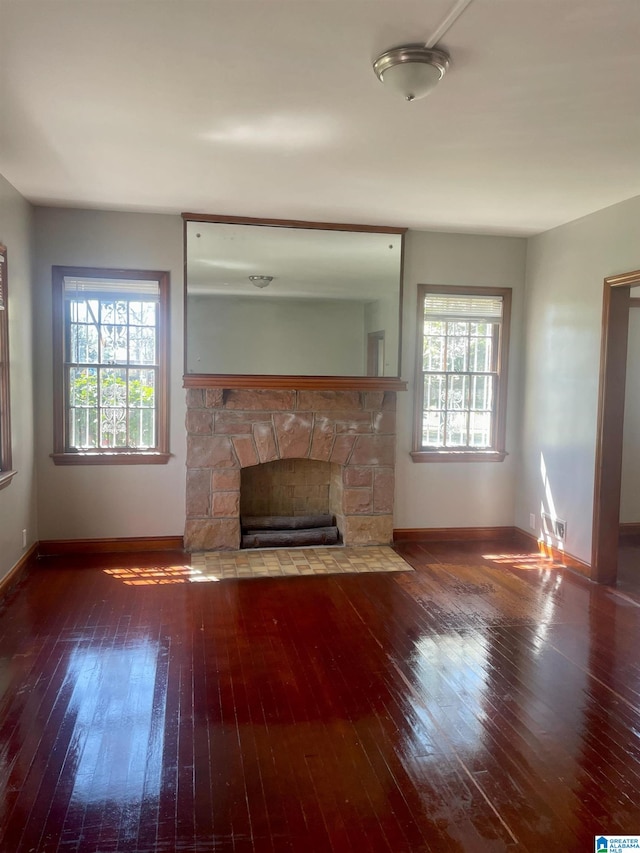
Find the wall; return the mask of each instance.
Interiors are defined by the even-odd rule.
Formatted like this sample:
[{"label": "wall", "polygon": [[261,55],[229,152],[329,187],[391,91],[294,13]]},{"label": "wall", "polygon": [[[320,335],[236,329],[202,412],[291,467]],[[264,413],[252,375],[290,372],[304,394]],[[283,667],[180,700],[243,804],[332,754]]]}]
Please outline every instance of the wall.
[{"label": "wall", "polygon": [[[398,437],[396,467],[396,495],[394,523],[396,528],[427,528],[512,525],[515,490],[515,476],[519,449],[520,357],[526,240],[518,238],[419,232],[409,232],[406,239],[404,289],[402,377],[408,381],[410,391],[398,393]],[[417,283],[456,285],[512,287],[513,293],[508,391],[506,458],[504,462],[414,463],[409,455],[412,446],[413,396],[417,326]]]},{"label": "wall", "polygon": [[[165,535],[182,535],[185,515],[185,393],[182,387],[183,355],[182,350],[183,292],[182,222],[180,216],[171,216],[45,208],[35,210],[37,310],[35,319],[38,416],[37,437],[39,536],[40,540]],[[51,296],[51,265],[167,270],[171,273],[170,446],[173,457],[167,465],[55,466],[49,456],[52,451]]]},{"label": "wall", "polygon": [[0,492],[0,578],[7,574],[25,552],[22,546],[22,530],[27,529],[27,547],[37,539],[36,487],[34,459],[33,373],[32,292],[31,244],[32,240],[32,208],[0,175],[0,242],[7,246],[9,309],[10,372],[12,445],[12,466],[18,472],[10,484]]},{"label": "wall", "polygon": [[536,531],[540,523],[540,509],[554,507],[558,516],[567,522],[566,550],[569,554],[590,563],[603,284],[604,277],[640,268],[640,197],[613,206],[530,239],[528,249],[524,339],[526,358],[522,375],[523,403],[522,466],[518,480],[516,525],[527,530],[530,513],[536,513]]},{"label": "wall", "polygon": [[[640,318],[640,306],[630,309],[629,324],[623,443],[622,474],[620,523],[640,523]],[[636,299],[640,294],[640,288],[632,288],[632,294]]]},{"label": "wall", "polygon": [[365,303],[345,300],[318,300],[270,298],[264,293],[262,297],[189,296],[188,363],[195,373],[361,375],[366,372],[366,348],[364,330]]},{"label": "wall", "polygon": [[[185,395],[182,386],[182,222],[177,216],[40,208],[35,211],[38,305],[36,321],[38,425],[37,438],[39,485],[39,539],[52,539],[183,534],[185,514]],[[51,336],[51,266],[55,264],[164,269],[171,271],[172,304],[171,391],[171,449],[174,455],[168,466],[54,466],[49,457],[52,446]],[[518,451],[519,353],[526,242],[522,239],[410,231],[406,237],[403,324],[403,378],[413,385],[416,332],[417,283],[508,286],[514,289],[509,379],[507,438],[508,458],[502,463],[415,464],[409,456],[412,438],[413,391],[398,393],[397,483],[394,525],[398,527],[507,526],[512,525],[515,488],[515,458]]]}]

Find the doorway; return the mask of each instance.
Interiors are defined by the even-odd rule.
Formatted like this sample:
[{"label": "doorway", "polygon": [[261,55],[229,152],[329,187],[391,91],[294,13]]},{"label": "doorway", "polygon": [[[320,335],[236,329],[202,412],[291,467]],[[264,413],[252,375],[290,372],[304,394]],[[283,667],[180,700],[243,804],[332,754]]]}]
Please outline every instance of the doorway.
[{"label": "doorway", "polygon": [[631,305],[631,289],[640,285],[640,270],[606,278],[604,282],[602,334],[596,449],[592,550],[592,581],[615,586],[618,576],[618,561],[622,467],[623,434],[629,317]]},{"label": "doorway", "polygon": [[368,332],[367,343],[367,376],[384,376],[384,344],[385,334],[384,330]]}]

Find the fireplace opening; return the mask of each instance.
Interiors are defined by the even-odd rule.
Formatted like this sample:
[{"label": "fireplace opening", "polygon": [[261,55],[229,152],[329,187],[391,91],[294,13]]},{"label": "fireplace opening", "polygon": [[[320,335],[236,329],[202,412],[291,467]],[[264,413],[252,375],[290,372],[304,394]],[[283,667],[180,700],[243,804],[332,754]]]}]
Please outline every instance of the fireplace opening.
[{"label": "fireplace opening", "polygon": [[313,545],[339,545],[343,543],[340,530],[342,499],[342,479],[341,466],[327,462],[299,458],[280,460],[243,468],[241,472],[240,503],[241,548],[280,547],[299,547]]}]

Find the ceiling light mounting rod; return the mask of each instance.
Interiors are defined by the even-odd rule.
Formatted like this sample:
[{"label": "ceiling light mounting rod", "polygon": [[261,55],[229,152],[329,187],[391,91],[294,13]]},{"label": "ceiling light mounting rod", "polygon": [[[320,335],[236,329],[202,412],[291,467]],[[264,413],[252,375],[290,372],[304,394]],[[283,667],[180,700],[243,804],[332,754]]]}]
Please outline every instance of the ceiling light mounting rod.
[{"label": "ceiling light mounting rod", "polygon": [[439,25],[425,44],[425,47],[430,48],[434,47],[442,38],[462,14],[473,0],[456,0],[456,2],[450,11]]}]

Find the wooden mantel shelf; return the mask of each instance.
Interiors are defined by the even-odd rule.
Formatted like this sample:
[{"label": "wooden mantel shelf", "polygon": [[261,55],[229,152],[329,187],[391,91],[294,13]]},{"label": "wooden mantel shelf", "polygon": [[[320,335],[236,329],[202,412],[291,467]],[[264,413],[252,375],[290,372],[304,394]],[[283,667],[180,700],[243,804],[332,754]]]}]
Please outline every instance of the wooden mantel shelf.
[{"label": "wooden mantel shelf", "polygon": [[306,390],[310,389],[327,390],[403,391],[407,389],[406,381],[393,377],[339,376],[262,375],[210,374],[185,374],[183,378],[183,388],[265,389]]}]

